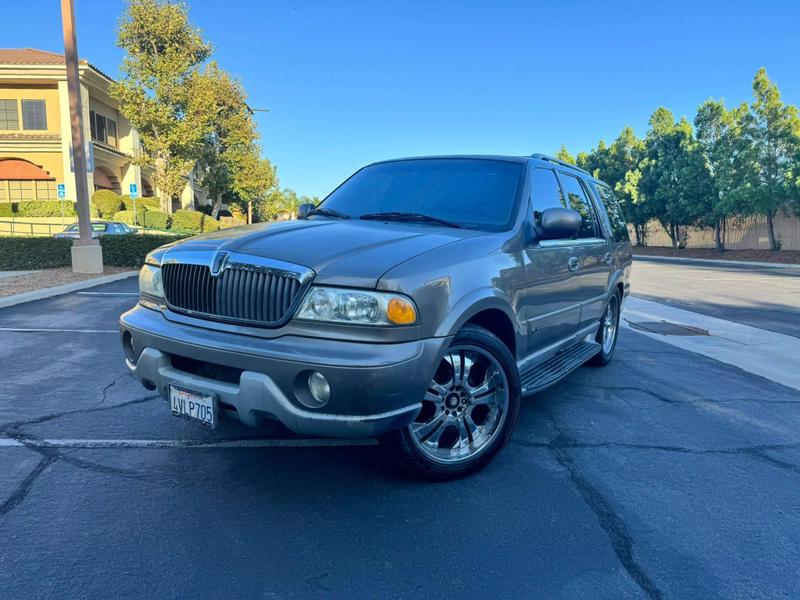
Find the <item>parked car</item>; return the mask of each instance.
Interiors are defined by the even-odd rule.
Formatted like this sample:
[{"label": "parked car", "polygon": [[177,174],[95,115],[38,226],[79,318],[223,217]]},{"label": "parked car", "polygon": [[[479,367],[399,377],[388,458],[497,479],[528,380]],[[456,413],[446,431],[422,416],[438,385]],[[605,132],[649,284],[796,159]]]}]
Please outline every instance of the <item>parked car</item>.
[{"label": "parked car", "polygon": [[[103,221],[91,221],[92,237],[96,238],[102,235],[118,235],[136,233],[136,230],[126,224],[121,222]],[[74,238],[76,239],[80,237],[79,227],[78,223],[74,223],[66,228],[63,232],[54,234],[54,238]]]},{"label": "parked car", "polygon": [[479,156],[400,159],[368,165],[346,180],[317,207],[302,206],[300,220],[250,226],[179,241],[150,253],[140,273],[140,304],[120,317],[121,336],[128,367],[145,388],[156,390],[169,402],[171,413],[214,428],[222,417],[236,419],[251,427],[275,418],[300,435],[377,438],[412,474],[437,481],[472,473],[496,457],[514,432],[522,396],[543,390],[583,364],[606,365],[614,355],[622,300],[628,293],[632,257],[626,224],[611,188],[578,168],[542,154],[528,157]]}]

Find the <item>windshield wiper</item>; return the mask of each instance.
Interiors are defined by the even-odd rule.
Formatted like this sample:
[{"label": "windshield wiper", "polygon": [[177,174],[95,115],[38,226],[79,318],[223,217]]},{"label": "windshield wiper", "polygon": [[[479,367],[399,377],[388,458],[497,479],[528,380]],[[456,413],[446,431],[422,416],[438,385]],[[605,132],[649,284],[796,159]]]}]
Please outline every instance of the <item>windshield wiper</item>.
[{"label": "windshield wiper", "polygon": [[323,207],[317,207],[308,212],[305,216],[306,220],[310,216],[317,215],[326,216],[331,218],[344,219],[350,219],[351,216],[329,208]]},{"label": "windshield wiper", "polygon": [[370,220],[405,221],[408,222],[424,222],[442,225],[447,227],[463,229],[463,226],[456,223],[435,217],[419,213],[407,212],[384,212],[380,213],[372,213],[361,215],[359,219]]}]

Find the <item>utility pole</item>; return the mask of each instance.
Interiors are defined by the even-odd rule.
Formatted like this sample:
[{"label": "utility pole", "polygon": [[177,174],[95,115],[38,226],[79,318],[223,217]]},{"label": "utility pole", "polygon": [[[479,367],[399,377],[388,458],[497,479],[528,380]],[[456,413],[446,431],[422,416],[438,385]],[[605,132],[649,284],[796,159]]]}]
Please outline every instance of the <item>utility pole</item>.
[{"label": "utility pole", "polygon": [[97,240],[92,238],[92,233],[87,175],[86,149],[84,135],[82,106],[73,0],[61,0],[63,33],[64,37],[65,58],[70,114],[73,161],[75,177],[77,208],[80,237],[73,242],[71,253],[73,273],[103,273],[102,250]]}]

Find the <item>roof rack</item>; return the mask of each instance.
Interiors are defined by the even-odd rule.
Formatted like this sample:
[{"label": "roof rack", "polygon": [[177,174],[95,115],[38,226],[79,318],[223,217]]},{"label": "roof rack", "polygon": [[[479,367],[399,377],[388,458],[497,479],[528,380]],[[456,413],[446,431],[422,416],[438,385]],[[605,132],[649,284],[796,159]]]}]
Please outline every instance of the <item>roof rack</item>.
[{"label": "roof rack", "polygon": [[535,153],[529,156],[533,158],[558,164],[562,166],[574,169],[592,177],[591,173],[575,165],[559,159],[552,156],[540,153]]}]

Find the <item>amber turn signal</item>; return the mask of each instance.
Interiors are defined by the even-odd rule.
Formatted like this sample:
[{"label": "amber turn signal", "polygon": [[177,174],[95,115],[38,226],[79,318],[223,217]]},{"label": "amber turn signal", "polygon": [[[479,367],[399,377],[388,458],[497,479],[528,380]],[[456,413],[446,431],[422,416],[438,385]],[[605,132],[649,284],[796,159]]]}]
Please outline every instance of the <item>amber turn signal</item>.
[{"label": "amber turn signal", "polygon": [[394,324],[402,325],[411,324],[416,321],[416,313],[413,304],[406,300],[399,298],[391,298],[388,303],[387,310],[387,319]]}]

